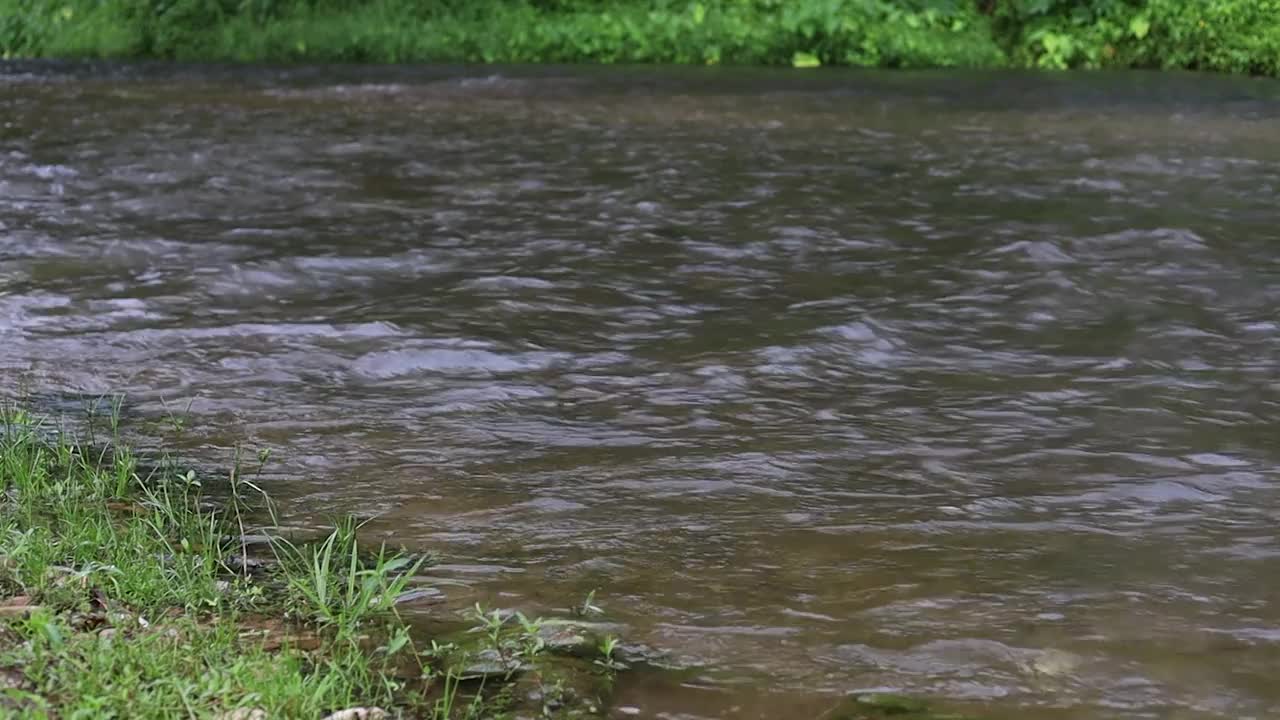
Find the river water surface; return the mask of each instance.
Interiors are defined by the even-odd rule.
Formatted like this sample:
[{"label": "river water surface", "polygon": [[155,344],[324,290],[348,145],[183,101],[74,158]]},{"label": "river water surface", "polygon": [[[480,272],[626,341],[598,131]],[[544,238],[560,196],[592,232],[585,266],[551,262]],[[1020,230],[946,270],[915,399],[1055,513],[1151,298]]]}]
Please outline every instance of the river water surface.
[{"label": "river water surface", "polygon": [[273,450],[265,480],[292,525],[316,527],[340,511],[375,517],[369,531],[410,547],[442,550],[449,601],[553,612],[592,590],[627,635],[705,670],[680,686],[624,685],[625,711],[663,718],[812,718],[836,695],[871,687],[946,697],[997,718],[1280,718],[1280,489],[1275,465],[1280,458],[1280,87],[1274,82],[1176,75],[984,75],[553,69],[86,67],[0,64],[0,371],[6,395],[53,399],[124,391],[141,426],[190,406],[187,452],[225,465],[235,445]]}]

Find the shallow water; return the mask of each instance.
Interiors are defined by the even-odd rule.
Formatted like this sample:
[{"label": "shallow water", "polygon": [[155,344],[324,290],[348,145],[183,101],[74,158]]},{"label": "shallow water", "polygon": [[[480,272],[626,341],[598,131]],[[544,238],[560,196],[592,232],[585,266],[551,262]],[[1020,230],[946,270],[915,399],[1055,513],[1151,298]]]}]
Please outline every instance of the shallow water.
[{"label": "shallow water", "polygon": [[[396,543],[443,550],[450,603],[484,602],[536,612],[560,609],[592,589],[626,634],[706,670],[678,688],[639,680],[623,688],[623,705],[643,718],[808,718],[851,689],[892,688],[948,698],[1000,718],[1235,718],[1280,716],[1280,548],[1276,462],[1280,452],[1280,232],[1275,200],[1280,184],[1280,84],[1199,76],[510,69],[219,68],[0,64],[0,368],[7,394],[48,398],[124,391],[138,435],[180,442],[198,459],[227,464],[236,445],[273,450],[265,479],[293,525],[318,527],[331,514],[355,510]],[[190,405],[190,428],[176,440],[160,421]]]}]

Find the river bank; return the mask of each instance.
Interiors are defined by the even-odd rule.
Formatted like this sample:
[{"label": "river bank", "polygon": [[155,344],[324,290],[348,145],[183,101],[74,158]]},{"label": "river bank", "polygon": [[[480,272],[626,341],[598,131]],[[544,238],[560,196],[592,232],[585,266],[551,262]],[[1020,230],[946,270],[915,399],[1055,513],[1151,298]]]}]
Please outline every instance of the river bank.
[{"label": "river bank", "polygon": [[589,597],[576,611],[577,618],[545,619],[476,606],[452,631],[426,639],[409,628],[400,611],[435,594],[423,574],[434,558],[365,545],[361,525],[351,517],[338,521],[330,534],[311,540],[287,539],[249,468],[236,468],[218,482],[181,468],[168,457],[147,461],[114,440],[115,421],[109,421],[108,443],[76,442],[56,425],[19,409],[6,408],[0,416],[0,530],[0,711],[7,717],[176,717],[258,720],[305,717],[332,719],[491,717],[529,709],[545,717],[599,716],[606,710],[614,678],[637,663],[636,650],[623,645],[590,617],[600,611]]},{"label": "river bank", "polygon": [[1280,74],[1280,5],[1273,1],[1144,0],[1071,2],[1016,0],[961,2],[890,0],[698,0],[621,1],[573,0],[450,2],[383,0],[351,4],[316,0],[153,0],[149,2],[70,0],[58,3],[0,0],[0,56],[11,58],[154,58],[202,61],[309,62],[628,63],[893,67],[1166,68],[1272,75]]}]

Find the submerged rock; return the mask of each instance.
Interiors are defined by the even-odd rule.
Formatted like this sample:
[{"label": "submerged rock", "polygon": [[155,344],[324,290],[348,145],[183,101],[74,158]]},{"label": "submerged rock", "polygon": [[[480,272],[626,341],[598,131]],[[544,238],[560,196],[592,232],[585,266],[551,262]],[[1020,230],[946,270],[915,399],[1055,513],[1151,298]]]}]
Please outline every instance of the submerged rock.
[{"label": "submerged rock", "polygon": [[584,658],[601,658],[602,647],[606,638],[615,637],[623,629],[619,626],[603,623],[596,623],[571,620],[555,619],[544,621],[536,636],[543,642],[545,650],[552,653]]},{"label": "submerged rock", "polygon": [[614,674],[591,661],[573,656],[542,655],[535,659],[515,683],[512,694],[517,717],[531,714],[535,717],[568,718],[603,717],[610,703],[614,687]]},{"label": "submerged rock", "polygon": [[635,672],[671,672],[666,655],[649,646],[615,640],[625,628],[616,624],[565,618],[540,619],[536,622],[510,622],[516,615],[511,613],[496,636],[482,626],[452,629],[435,635],[441,651],[434,655],[438,671],[457,673],[458,677],[481,691],[495,707],[501,707],[501,716],[515,719],[604,718],[611,710],[616,683],[622,675]]},{"label": "submerged rock", "polygon": [[1057,678],[1071,674],[1083,664],[1083,659],[1079,656],[1069,652],[1053,649],[1046,649],[1035,654],[1019,663],[1019,669],[1032,676],[1043,678]]},{"label": "submerged rock", "polygon": [[461,671],[460,678],[464,680],[475,680],[506,679],[518,673],[522,667],[518,660],[503,657],[496,649],[484,649],[472,654],[465,666]]},{"label": "submerged rock", "polygon": [[647,666],[654,669],[663,670],[682,670],[686,669],[672,660],[669,654],[651,646],[638,643],[623,642],[614,650],[614,660],[630,667],[636,667]]},{"label": "submerged rock", "polygon": [[977,720],[969,716],[934,709],[928,702],[917,698],[890,693],[866,693],[850,696],[822,715],[819,720],[880,720],[884,719],[905,720]]},{"label": "submerged rock", "polygon": [[650,646],[629,642],[618,642],[614,648],[612,658],[603,658],[605,642],[608,638],[617,638],[625,629],[617,625],[569,620],[552,620],[544,623],[536,635],[543,643],[546,651],[555,654],[595,660],[612,660],[623,665],[649,665],[666,668],[669,664],[669,655]]}]

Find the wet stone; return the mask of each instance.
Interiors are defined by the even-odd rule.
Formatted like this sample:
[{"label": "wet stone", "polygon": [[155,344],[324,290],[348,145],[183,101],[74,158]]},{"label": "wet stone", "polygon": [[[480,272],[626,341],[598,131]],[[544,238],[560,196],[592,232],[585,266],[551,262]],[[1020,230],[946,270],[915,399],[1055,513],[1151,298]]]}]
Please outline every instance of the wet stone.
[{"label": "wet stone", "polygon": [[978,720],[970,716],[950,712],[935,708],[928,702],[918,698],[890,693],[864,693],[848,697],[820,717],[820,720],[880,720],[884,719],[903,720]]},{"label": "wet stone", "polygon": [[500,679],[509,677],[520,671],[521,667],[520,663],[514,659],[504,658],[497,650],[487,649],[476,653],[462,671],[461,676],[462,680]]}]

